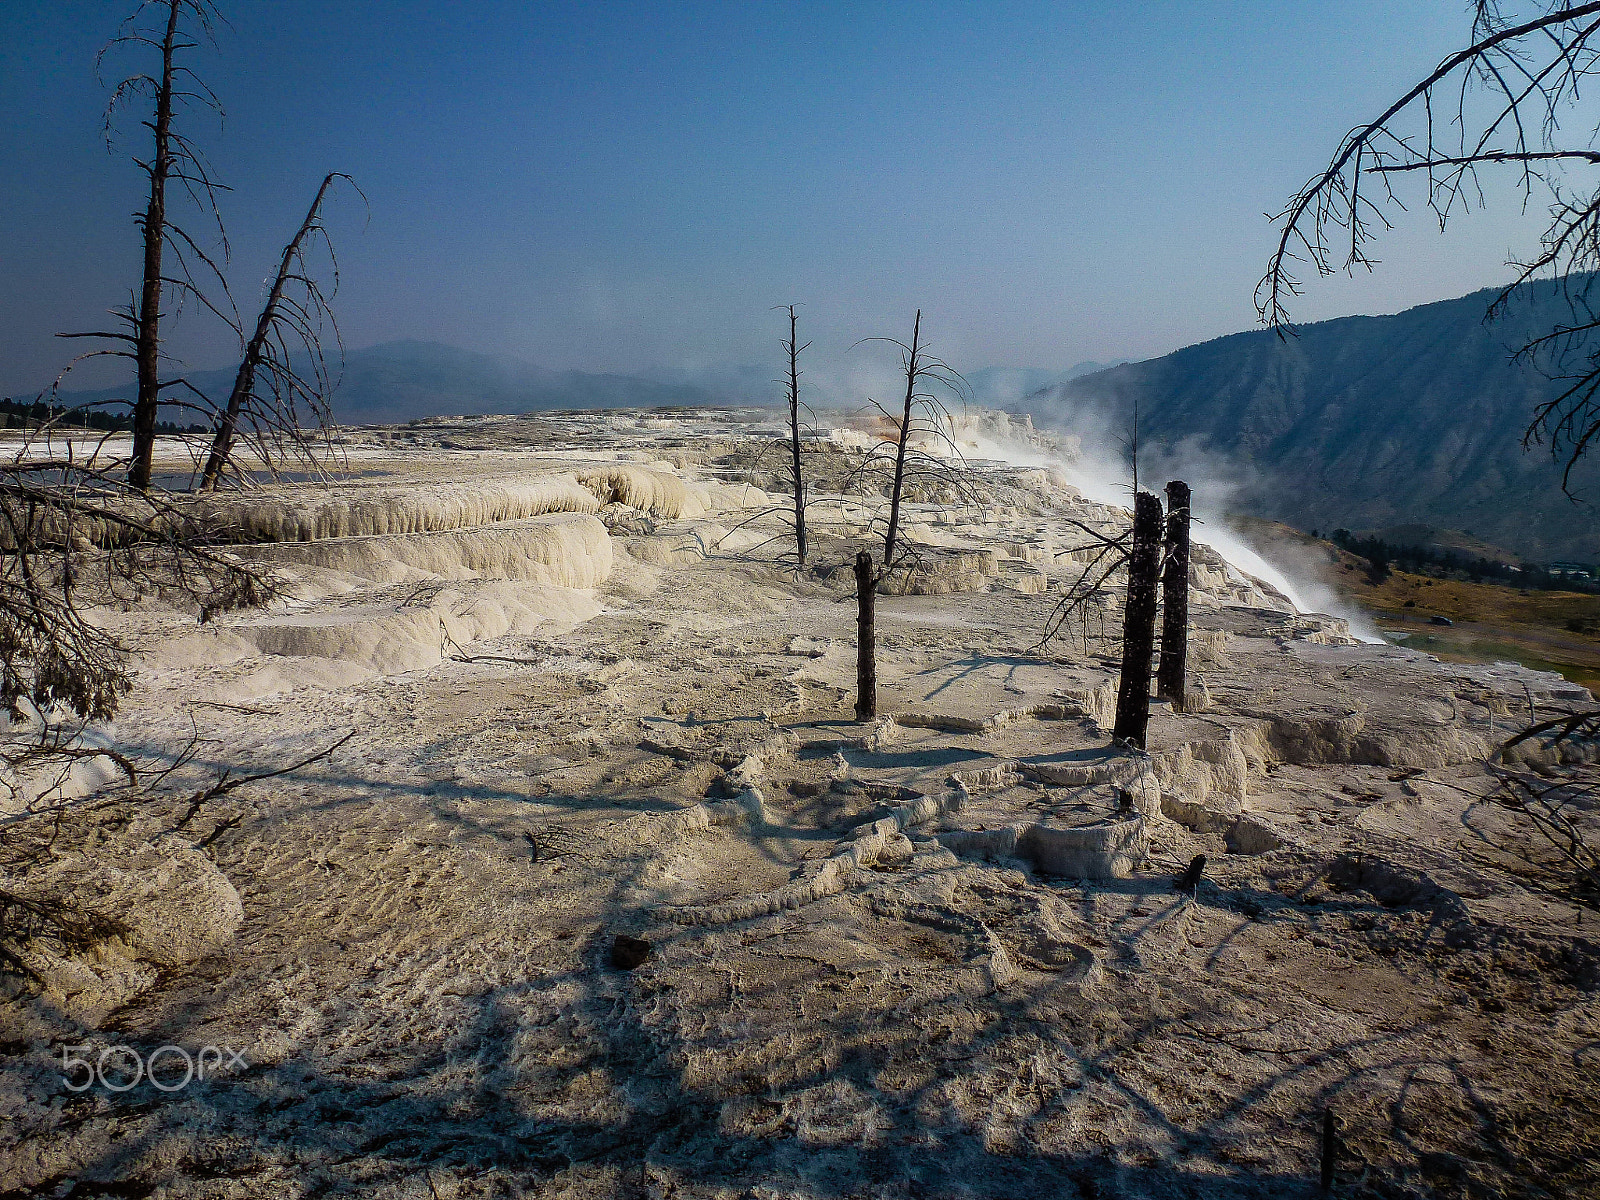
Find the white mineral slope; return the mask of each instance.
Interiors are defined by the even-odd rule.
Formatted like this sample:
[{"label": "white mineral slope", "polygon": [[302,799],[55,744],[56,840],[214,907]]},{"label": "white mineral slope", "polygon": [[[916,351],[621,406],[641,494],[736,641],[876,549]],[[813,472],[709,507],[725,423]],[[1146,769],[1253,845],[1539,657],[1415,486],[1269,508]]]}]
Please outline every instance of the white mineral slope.
[{"label": "white mineral slope", "polygon": [[211,523],[235,532],[240,541],[309,542],[342,537],[408,534],[477,527],[560,512],[595,513],[606,504],[621,503],[662,518],[698,517],[710,511],[764,505],[768,498],[756,489],[687,480],[670,471],[627,462],[560,471],[566,464],[558,457],[539,475],[508,463],[510,478],[413,483],[408,486],[360,484],[331,488],[302,485],[263,495],[220,498],[188,505]]},{"label": "white mineral slope", "polygon": [[[155,795],[0,825],[35,849],[0,861],[0,889],[79,922],[38,964],[46,986],[0,1002],[0,1195],[159,1195],[170,1200],[343,1196],[727,1200],[1013,1200],[1119,1196],[1222,1200],[1315,1195],[1322,1114],[1334,1112],[1341,1140],[1339,1195],[1600,1196],[1600,1106],[1590,1061],[1600,1029],[1600,945],[1565,862],[1493,795],[1483,757],[1533,705],[1586,703],[1583,691],[1537,671],[1440,663],[1398,648],[1346,644],[1337,622],[1299,615],[1207,554],[1197,562],[1188,712],[1154,705],[1146,755],[1111,744],[1122,583],[1109,581],[1091,619],[1040,651],[1039,629],[1079,571],[1074,530],[1124,528],[1127,516],[1062,489],[1043,468],[984,467],[976,508],[919,497],[905,515],[927,546],[927,593],[877,597],[878,722],[853,721],[856,637],[849,564],[883,498],[820,509],[808,569],[793,565],[782,515],[713,489],[770,486],[750,424],[736,413],[649,419],[602,414],[429,426],[434,439],[482,444],[492,459],[364,443],[398,490],[631,465],[706,490],[704,513],[656,480],[607,476],[598,514],[546,513],[531,521],[604,524],[614,545],[608,575],[588,588],[542,583],[476,538],[524,520],[291,546],[278,564],[301,594],[279,609],[196,625],[152,600],[104,618],[148,650],[113,734],[143,761],[187,759]],[[249,1064],[179,1089],[66,1090],[61,1049],[233,1047]],[[189,798],[218,777],[281,769],[350,734],[328,758],[193,807]],[[651,944],[631,970],[610,957],[619,933]],[[1206,867],[1193,893],[1176,892],[1173,877],[1201,853]],[[1535,747],[1536,766],[1551,772],[1562,752]],[[1570,816],[1599,839],[1590,809]]]},{"label": "white mineral slope", "polygon": [[[424,669],[479,642],[514,634],[528,634],[551,621],[564,628],[591,618],[602,610],[592,591],[608,579],[614,563],[611,539],[601,522],[587,513],[561,513],[481,527],[422,534],[343,538],[248,547],[245,557],[274,566],[300,601],[265,613],[235,616],[219,626],[218,635],[246,640],[261,654],[344,661],[386,675]],[[381,585],[404,585],[398,593]]]},{"label": "white mineral slope", "polygon": [[[139,531],[198,527],[216,541],[246,543],[310,543],[334,538],[390,536],[474,528],[555,513],[595,513],[606,505],[619,503],[663,519],[695,518],[713,512],[765,506],[770,500],[759,488],[686,479],[664,464],[653,466],[621,462],[582,467],[555,456],[531,472],[527,461],[512,462],[500,477],[389,484],[333,476],[316,484],[283,484],[241,494],[173,494],[164,496],[159,511],[135,499],[107,503],[129,520],[76,519],[69,532],[77,542],[103,546],[124,543],[139,536]],[[0,546],[8,544],[0,532]]]},{"label": "white mineral slope", "polygon": [[384,584],[436,579],[491,579],[516,580],[570,588],[593,588],[610,575],[613,559],[612,544],[604,524],[587,513],[564,512],[473,528],[424,533],[329,538],[305,542],[284,542],[241,548],[241,558],[266,564],[321,568]]},{"label": "white mineral slope", "polygon": [[[1198,462],[1184,473],[1195,487],[1193,540],[1217,554],[1232,572],[1288,602],[1299,614],[1323,611],[1313,600],[1339,610],[1331,614],[1346,622],[1356,639],[1367,644],[1384,643],[1369,620],[1356,610],[1338,604],[1321,585],[1291,579],[1287,571],[1267,559],[1228,525],[1221,498],[1232,495],[1234,484],[1216,481],[1213,466]],[[1119,508],[1126,500],[1129,486],[1121,473],[1085,453],[1079,436],[1034,430],[1030,417],[1012,418],[1009,426],[990,415],[988,419],[972,419],[958,425],[962,447],[969,457],[1044,468],[1092,502]]]},{"label": "white mineral slope", "polygon": [[441,482],[430,486],[390,487],[368,485],[336,487],[293,486],[259,496],[228,496],[194,504],[196,512],[219,526],[235,531],[239,540],[249,542],[313,542],[331,538],[409,534],[466,528],[535,517],[548,513],[594,513],[602,502],[572,475],[564,473],[501,481]]},{"label": "white mineral slope", "polygon": [[549,623],[566,629],[599,615],[603,606],[587,591],[564,587],[547,587],[502,583],[487,583],[468,589],[445,588],[431,594],[425,604],[376,601],[242,619],[225,631],[249,642],[260,654],[349,662],[382,675],[398,675],[434,666],[453,654],[466,655],[475,643],[514,634],[529,634]]},{"label": "white mineral slope", "polygon": [[[231,678],[222,693],[234,697],[291,680],[326,679],[330,663],[347,664],[344,680],[422,670],[481,641],[589,620],[602,609],[591,593],[612,574],[613,540],[593,512],[615,505],[667,520],[764,505],[766,494],[752,487],[685,480],[668,468],[613,462],[567,474],[550,473],[513,480],[478,479],[336,489],[290,486],[259,498],[229,497],[188,502],[211,522],[224,524],[246,543],[235,551],[244,560],[272,570],[289,602],[262,613],[224,618],[205,634],[182,634],[170,651],[158,645],[143,655],[148,668],[166,667],[209,649],[220,662],[229,662],[231,645],[242,641],[256,654],[307,661],[285,669],[256,671],[247,685]],[[705,538],[726,537],[727,529],[711,525]],[[388,585],[410,585],[405,594],[382,593]]]},{"label": "white mineral slope", "polygon": [[622,463],[581,471],[576,478],[605,503],[618,503],[652,515],[669,519],[692,518],[718,511],[765,506],[771,500],[763,490],[747,485],[732,486],[686,480],[676,472]]}]

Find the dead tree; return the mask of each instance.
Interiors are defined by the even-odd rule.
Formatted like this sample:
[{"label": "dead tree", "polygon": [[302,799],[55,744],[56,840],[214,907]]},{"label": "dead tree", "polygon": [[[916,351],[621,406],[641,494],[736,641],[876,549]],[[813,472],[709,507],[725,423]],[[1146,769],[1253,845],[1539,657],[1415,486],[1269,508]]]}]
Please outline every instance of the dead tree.
[{"label": "dead tree", "polygon": [[[921,311],[917,310],[911,343],[888,338],[865,339],[886,342],[901,350],[901,373],[905,382],[904,394],[893,412],[872,398],[867,401],[893,432],[892,458],[884,445],[870,449],[844,483],[847,491],[859,486],[882,469],[888,469],[890,508],[884,531],[884,553],[879,575],[880,581],[916,557],[916,550],[902,540],[900,525],[905,492],[911,485],[937,490],[968,504],[977,502],[970,471],[955,436],[955,420],[948,404],[929,388],[936,386],[964,402],[968,394],[967,382],[959,373],[929,353],[920,336]],[[918,442],[925,443],[934,450],[924,449]]]},{"label": "dead tree", "polygon": [[[333,422],[328,400],[335,384],[324,353],[322,329],[330,328],[337,343],[340,335],[327,302],[337,288],[337,264],[320,212],[333,181],[341,179],[355,186],[347,175],[332,172],[324,178],[298,231],[286,247],[252,336],[244,351],[225,410],[220,414],[200,481],[200,491],[214,490],[224,469],[232,460],[241,421],[248,421],[260,459],[270,469],[278,458],[297,456],[314,462],[305,434],[312,424],[325,428]],[[333,284],[326,296],[307,263],[308,252],[319,239],[333,263]]]},{"label": "dead tree", "polygon": [[1140,427],[1138,398],[1135,394],[1132,403],[1132,413],[1128,436],[1120,440],[1123,448],[1127,453],[1131,469],[1132,490],[1135,495],[1139,490]]},{"label": "dead tree", "polygon": [[884,562],[887,568],[894,562],[908,441],[911,433],[912,407],[917,395],[917,382],[921,371],[920,320],[920,308],[916,313],[912,340],[908,348],[903,346],[906,388],[899,425],[889,519],[885,540]]},{"label": "dead tree", "polygon": [[1162,597],[1162,624],[1161,651],[1157,676],[1157,697],[1170,700],[1175,710],[1182,711],[1185,703],[1190,543],[1190,487],[1182,481],[1171,481],[1166,486],[1167,512],[1161,585]]},{"label": "dead tree", "polygon": [[784,344],[788,357],[787,395],[789,411],[792,484],[794,503],[794,522],[798,562],[803,567],[806,561],[807,547],[805,520],[805,491],[802,471],[798,355],[810,346],[809,342],[803,346],[797,345],[797,320],[793,304],[787,307],[790,326],[790,337]]},{"label": "dead tree", "polygon": [[172,172],[171,135],[174,65],[181,0],[168,0],[168,12],[162,49],[162,75],[156,87],[153,154],[146,168],[149,181],[149,200],[142,224],[144,259],[143,287],[135,318],[138,388],[133,417],[133,449],[128,482],[141,489],[149,486],[159,399],[159,321],[163,285],[162,264],[166,233],[166,185]]},{"label": "dead tree", "polygon": [[875,592],[877,581],[870,551],[863,550],[858,553],[854,567],[858,604],[858,645],[856,721],[872,720],[876,715],[875,633]]},{"label": "dead tree", "polygon": [[1149,717],[1150,683],[1161,554],[1162,516],[1160,499],[1142,491],[1135,496],[1132,548],[1129,556],[1127,598],[1124,617],[1123,652],[1113,737],[1143,749],[1146,745],[1146,733]]},{"label": "dead tree", "polygon": [[[792,499],[751,511],[728,530],[729,534],[776,516],[791,526],[795,541],[795,564],[803,568],[807,559],[809,543],[806,525],[806,513],[812,502],[807,493],[802,439],[818,435],[814,410],[800,398],[798,358],[812,343],[799,344],[797,338],[797,316],[794,305],[775,306],[789,313],[789,338],[781,343],[789,361],[784,377],[775,381],[782,386],[789,411],[788,431],[785,437],[764,440],[752,460],[742,465],[744,476],[748,482],[775,494],[780,487],[788,492]],[[779,453],[788,460],[786,465],[775,470],[766,464],[771,453]],[[777,534],[746,549],[755,551],[781,539],[783,535]]]},{"label": "dead tree", "polygon": [[[145,0],[101,53],[121,47],[160,54],[161,72],[130,75],[114,88],[105,114],[108,138],[120,107],[141,97],[153,106],[144,126],[155,136],[150,159],[138,161],[149,182],[148,203],[138,221],[145,249],[142,287],[126,307],[114,313],[126,328],[65,336],[109,339],[113,345],[77,356],[61,376],[85,359],[104,355],[135,360],[138,385],[132,420],[133,453],[122,457],[111,434],[90,436],[83,406],[55,408],[0,465],[0,709],[15,717],[64,709],[83,722],[110,718],[128,684],[129,649],[84,614],[93,606],[133,602],[153,594],[206,620],[218,612],[259,603],[272,594],[272,579],[219,548],[230,532],[151,482],[152,451],[160,404],[212,411],[192,386],[187,401],[169,394],[187,381],[160,378],[162,304],[174,296],[206,307],[237,330],[237,315],[216,306],[195,282],[196,270],[207,269],[227,292],[218,264],[172,216],[172,203],[181,193],[213,218],[226,251],[213,184],[200,154],[174,122],[183,105],[197,103],[221,111],[215,97],[183,60],[220,18],[208,0]],[[39,745],[20,753],[72,758],[75,748],[48,719]],[[279,310],[298,322],[300,313],[286,297]],[[162,16],[156,28],[142,22],[150,11]]]},{"label": "dead tree", "polygon": [[[192,405],[161,394],[186,383],[179,379],[161,380],[163,296],[169,291],[212,311],[237,332],[238,323],[229,298],[226,313],[196,281],[196,267],[203,267],[226,299],[226,283],[218,264],[169,212],[169,184],[177,184],[215,221],[224,258],[228,247],[215,200],[221,186],[211,180],[202,156],[188,137],[173,126],[178,107],[195,101],[222,113],[216,97],[191,68],[180,63],[180,56],[198,47],[195,37],[210,37],[218,16],[207,0],[144,0],[102,51],[101,58],[117,47],[143,47],[160,53],[160,76],[142,72],[123,79],[114,89],[107,106],[105,124],[108,146],[118,108],[139,96],[151,102],[151,114],[143,123],[154,138],[148,159],[135,158],[147,177],[148,195],[144,212],[135,219],[144,245],[142,281],[137,299],[112,312],[127,329],[63,335],[109,339],[123,347],[90,352],[82,358],[107,355],[135,360],[137,385],[132,421],[132,450],[126,466],[128,484],[139,491],[149,488],[160,404]],[[159,30],[139,24],[147,8],[163,13]],[[185,30],[185,15],[197,33]]]},{"label": "dead tree", "polygon": [[1544,207],[1551,217],[1537,252],[1517,263],[1517,276],[1490,304],[1490,317],[1506,310],[1519,286],[1548,273],[1560,282],[1573,317],[1521,346],[1518,356],[1564,386],[1555,398],[1537,406],[1522,438],[1525,449],[1547,440],[1557,462],[1564,458],[1563,489],[1572,495],[1572,470],[1600,436],[1600,295],[1592,294],[1600,264],[1600,190],[1592,174],[1600,164],[1585,88],[1600,71],[1600,5],[1476,0],[1467,45],[1446,58],[1375,116],[1346,135],[1326,168],[1309,180],[1281,214],[1279,240],[1255,295],[1261,319],[1283,331],[1289,328],[1288,302],[1301,291],[1296,271],[1307,262],[1319,276],[1373,265],[1367,246],[1402,203],[1396,181],[1416,174],[1424,179],[1423,198],[1442,228],[1455,213],[1484,200],[1479,171],[1511,168],[1525,209]]}]

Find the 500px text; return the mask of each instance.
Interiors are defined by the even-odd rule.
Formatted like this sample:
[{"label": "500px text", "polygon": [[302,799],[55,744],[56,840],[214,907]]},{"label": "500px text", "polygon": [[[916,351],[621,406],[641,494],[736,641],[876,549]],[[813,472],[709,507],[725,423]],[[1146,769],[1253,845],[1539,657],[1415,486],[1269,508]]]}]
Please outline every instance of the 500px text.
[{"label": "500px text", "polygon": [[166,1044],[145,1055],[125,1044],[107,1047],[94,1056],[94,1048],[88,1045],[70,1046],[63,1045],[61,1049],[64,1074],[60,1081],[72,1092],[83,1092],[96,1083],[112,1092],[127,1092],[145,1078],[161,1092],[181,1091],[190,1082],[236,1068],[248,1070],[250,1065],[242,1053],[230,1047],[205,1046],[193,1055],[181,1047]]}]

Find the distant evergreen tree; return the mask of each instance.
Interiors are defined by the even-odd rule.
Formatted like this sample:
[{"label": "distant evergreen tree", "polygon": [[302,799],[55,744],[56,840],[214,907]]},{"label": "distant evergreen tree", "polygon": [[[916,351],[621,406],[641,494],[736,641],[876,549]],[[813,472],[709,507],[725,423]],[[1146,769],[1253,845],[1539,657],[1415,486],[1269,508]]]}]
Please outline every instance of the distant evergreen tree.
[{"label": "distant evergreen tree", "polygon": [[1396,566],[1406,572],[1444,578],[1463,578],[1474,583],[1486,580],[1517,586],[1524,589],[1600,590],[1600,583],[1551,572],[1541,565],[1527,562],[1516,564],[1494,562],[1482,556],[1470,557],[1453,550],[1410,544],[1389,543],[1373,535],[1357,538],[1348,530],[1341,528],[1333,531],[1329,539],[1348,553],[1367,561],[1369,579],[1376,584],[1388,578]]}]

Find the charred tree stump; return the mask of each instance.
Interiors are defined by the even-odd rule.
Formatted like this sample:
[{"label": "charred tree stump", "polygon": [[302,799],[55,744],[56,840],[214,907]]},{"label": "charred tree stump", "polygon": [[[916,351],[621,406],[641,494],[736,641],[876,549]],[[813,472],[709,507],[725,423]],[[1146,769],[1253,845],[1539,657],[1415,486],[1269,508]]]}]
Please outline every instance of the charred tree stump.
[{"label": "charred tree stump", "polygon": [[1150,683],[1161,554],[1162,510],[1158,497],[1142,491],[1136,497],[1123,635],[1123,654],[1113,737],[1144,749],[1149,715]]},{"label": "charred tree stump", "polygon": [[1188,612],[1188,587],[1190,548],[1190,487],[1182,481],[1171,481],[1166,486],[1167,512],[1162,579],[1161,583],[1163,614],[1160,660],[1157,675],[1157,697],[1170,700],[1175,711],[1183,711],[1186,691],[1186,667]]},{"label": "charred tree stump", "polygon": [[855,713],[857,721],[872,720],[876,715],[875,635],[875,582],[871,552],[863,550],[858,553],[854,568],[858,599],[858,689]]},{"label": "charred tree stump", "polygon": [[1319,1180],[1320,1190],[1324,1192],[1331,1191],[1335,1180],[1339,1143],[1336,1119],[1331,1109],[1324,1109],[1322,1125]]},{"label": "charred tree stump", "polygon": [[1206,862],[1206,856],[1201,854],[1195,856],[1183,873],[1174,880],[1174,888],[1179,891],[1195,894],[1202,878]]}]

